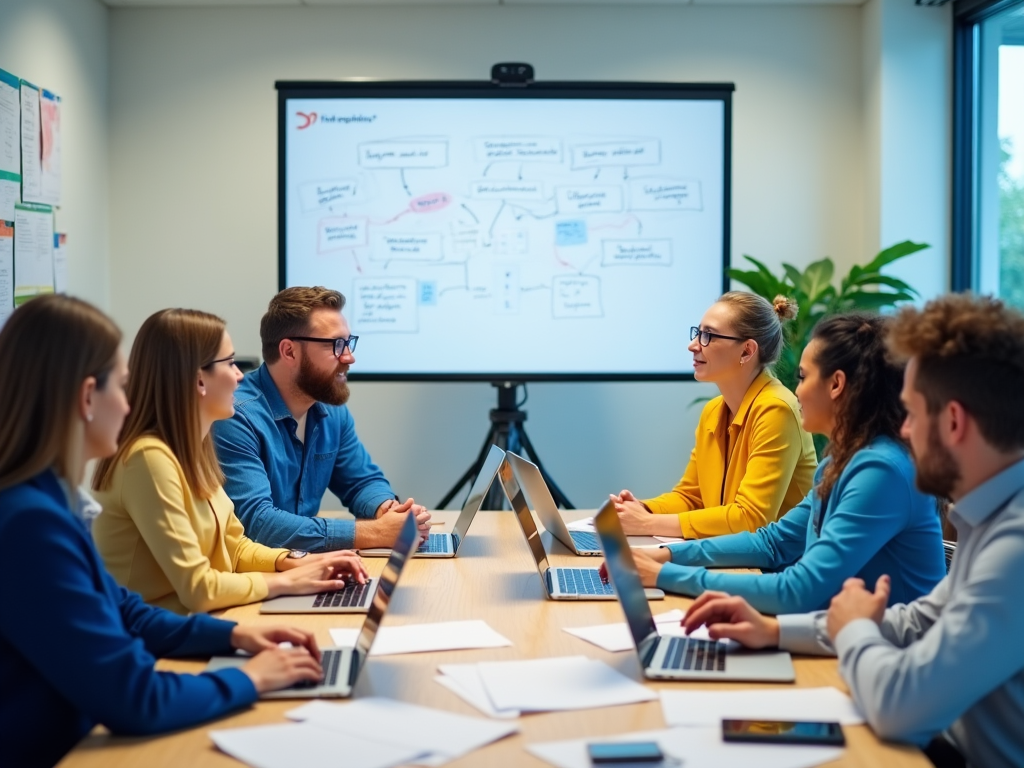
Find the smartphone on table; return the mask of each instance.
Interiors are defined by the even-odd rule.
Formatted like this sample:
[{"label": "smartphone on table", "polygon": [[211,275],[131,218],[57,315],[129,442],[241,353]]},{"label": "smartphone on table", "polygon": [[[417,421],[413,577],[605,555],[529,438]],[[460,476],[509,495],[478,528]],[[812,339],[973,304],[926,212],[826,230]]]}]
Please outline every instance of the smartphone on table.
[{"label": "smartphone on table", "polygon": [[729,742],[791,744],[798,744],[828,746],[845,746],[845,740],[841,726],[835,722],[731,720],[727,719],[722,721],[723,740]]},{"label": "smartphone on table", "polygon": [[654,741],[639,741],[635,742],[616,742],[592,743],[588,744],[588,752],[592,765],[608,768],[625,768],[634,766],[648,768],[664,764],[665,757],[658,743]]}]

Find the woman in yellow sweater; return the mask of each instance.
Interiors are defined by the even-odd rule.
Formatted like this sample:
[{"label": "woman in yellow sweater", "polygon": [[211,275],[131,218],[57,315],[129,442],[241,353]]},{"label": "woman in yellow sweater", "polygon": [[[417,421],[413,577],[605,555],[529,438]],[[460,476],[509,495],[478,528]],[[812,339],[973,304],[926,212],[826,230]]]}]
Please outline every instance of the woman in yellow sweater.
[{"label": "woman in yellow sweater", "polygon": [[146,602],[178,613],[205,612],[288,594],[309,594],[341,588],[344,578],[364,582],[367,574],[355,552],[337,552],[315,555],[270,548],[249,540],[222,485],[223,479],[209,435],[212,422],[233,416],[233,395],[242,375],[234,364],[234,350],[222,319],[196,310],[168,309],[150,316],[137,334],[129,361],[130,377],[127,392],[131,410],[123,429],[117,454],[99,463],[93,485],[104,512],[93,523],[93,537],[108,569],[118,582],[141,595]]},{"label": "woman in yellow sweater", "polygon": [[797,398],[767,370],[778,360],[783,344],[782,322],[794,318],[798,306],[780,295],[772,303],[751,293],[734,291],[725,294],[704,314],[699,327],[690,328],[695,380],[715,383],[721,394],[705,405],[696,430],[695,445],[682,479],[671,492],[641,502],[628,490],[612,495],[626,534],[700,538],[755,530],[777,519],[802,500],[811,489],[817,461],[812,438],[802,427]]}]

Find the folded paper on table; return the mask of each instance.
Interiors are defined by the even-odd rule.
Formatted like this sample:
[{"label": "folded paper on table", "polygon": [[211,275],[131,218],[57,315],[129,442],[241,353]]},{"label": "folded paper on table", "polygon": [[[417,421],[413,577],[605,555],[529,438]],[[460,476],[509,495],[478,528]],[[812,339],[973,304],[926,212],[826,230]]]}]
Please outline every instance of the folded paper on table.
[{"label": "folded paper on table", "polygon": [[492,742],[516,732],[518,728],[515,724],[497,723],[479,718],[460,715],[380,697],[373,697],[346,704],[315,701],[286,712],[287,717],[356,737],[382,738],[392,744],[427,753],[415,762],[422,765],[438,765],[469,753]]},{"label": "folded paper on table", "polygon": [[642,702],[658,698],[655,693],[620,673],[606,664],[583,656],[493,662],[483,662],[477,665],[485,689],[494,707],[499,710],[518,709],[525,712],[585,709]]},{"label": "folded paper on table", "polygon": [[529,744],[525,748],[534,756],[559,768],[592,768],[586,745],[593,743],[604,743],[646,741],[657,741],[664,754],[687,768],[809,768],[838,759],[843,753],[843,748],[799,745],[795,746],[727,743],[722,740],[720,727],[684,728],[623,734],[608,738],[591,738]]},{"label": "folded paper on table", "polygon": [[518,710],[496,710],[488,697],[474,665],[442,665],[442,671],[447,667],[465,666],[470,668],[454,675],[449,673],[435,676],[434,680],[441,685],[487,716],[502,719],[517,719],[522,713]]},{"label": "folded paper on table", "polygon": [[[375,639],[370,655],[380,656],[410,653],[512,646],[512,642],[481,620],[470,620],[436,623],[381,627]],[[330,629],[332,640],[336,645],[354,646],[359,630],[350,628]]]},{"label": "folded paper on table", "polygon": [[211,731],[208,735],[220,750],[240,761],[256,768],[337,768],[343,758],[345,768],[385,768],[414,762],[423,755],[423,749],[357,737],[307,723],[289,723]]},{"label": "folded paper on table", "polygon": [[863,717],[850,697],[833,687],[823,687],[786,690],[758,689],[731,691],[698,691],[662,690],[661,695],[664,718],[669,725],[684,726],[706,726],[719,725],[722,719],[803,721],[837,721],[844,725],[856,725],[865,723]]},{"label": "folded paper on table", "polygon": [[[564,628],[564,631],[610,652],[620,652],[635,648],[632,635],[624,622],[582,627]],[[684,631],[679,624],[686,614],[678,609],[654,616],[659,635],[683,635]],[[697,639],[710,640],[707,628],[703,625],[688,636]]]}]

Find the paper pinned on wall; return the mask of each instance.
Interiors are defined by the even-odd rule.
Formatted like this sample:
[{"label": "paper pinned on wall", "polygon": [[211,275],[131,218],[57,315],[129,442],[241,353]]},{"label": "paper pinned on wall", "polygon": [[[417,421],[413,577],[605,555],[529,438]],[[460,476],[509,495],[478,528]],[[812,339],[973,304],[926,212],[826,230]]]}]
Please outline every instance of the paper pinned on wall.
[{"label": "paper pinned on wall", "polygon": [[54,292],[53,231],[53,215],[50,206],[23,203],[17,205],[15,211],[14,244],[14,306],[20,305],[37,295]]},{"label": "paper pinned on wall", "polygon": [[67,293],[68,288],[67,265],[67,237],[66,233],[55,233],[53,237],[54,291],[58,293]]},{"label": "paper pinned on wall", "polygon": [[16,174],[0,170],[0,221],[13,221],[15,217],[14,214],[15,206],[20,200],[21,177]]},{"label": "paper pinned on wall", "polygon": [[0,173],[12,174],[20,183],[20,135],[21,131],[20,120],[20,79],[0,68]]},{"label": "paper pinned on wall", "polygon": [[14,242],[14,229],[10,222],[0,220],[0,328],[14,310],[13,246]]},{"label": "paper pinned on wall", "polygon": [[40,111],[40,93],[38,88],[22,79],[20,89],[21,133],[22,201],[26,203],[44,203],[42,185]]},{"label": "paper pinned on wall", "polygon": [[61,160],[61,99],[55,94],[44,89],[41,91],[40,108],[40,126],[41,142],[40,151],[41,193],[42,201],[50,205],[57,206],[61,205],[61,187],[62,183]]}]

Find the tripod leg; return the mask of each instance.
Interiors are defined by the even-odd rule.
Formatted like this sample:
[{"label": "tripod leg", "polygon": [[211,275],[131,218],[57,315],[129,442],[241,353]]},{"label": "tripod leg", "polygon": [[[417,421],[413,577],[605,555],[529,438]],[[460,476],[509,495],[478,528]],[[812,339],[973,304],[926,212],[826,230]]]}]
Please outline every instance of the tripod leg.
[{"label": "tripod leg", "polygon": [[520,425],[517,430],[519,440],[526,452],[527,456],[539,469],[544,480],[547,485],[556,504],[565,509],[576,509],[558,486],[546,470],[541,461],[527,435],[524,428]]},{"label": "tripod leg", "polygon": [[480,471],[485,461],[491,445],[497,442],[496,428],[493,424],[486,438],[476,460],[459,479],[438,504],[436,509],[445,509],[448,503],[450,503],[459,492],[464,485],[472,485]]}]

